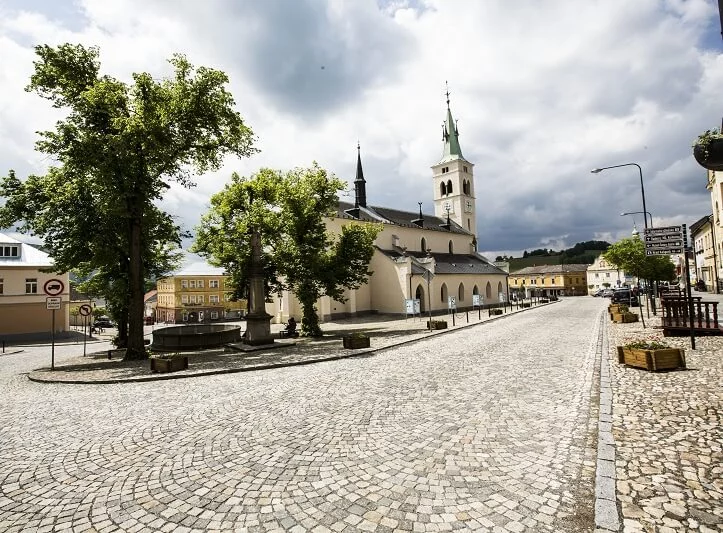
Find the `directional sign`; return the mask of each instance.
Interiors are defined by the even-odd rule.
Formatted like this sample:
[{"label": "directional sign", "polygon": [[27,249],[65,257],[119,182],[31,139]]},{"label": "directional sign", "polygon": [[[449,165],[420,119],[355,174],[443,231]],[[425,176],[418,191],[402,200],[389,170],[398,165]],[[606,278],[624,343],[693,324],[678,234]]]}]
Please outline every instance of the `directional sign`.
[{"label": "directional sign", "polygon": [[681,246],[680,248],[653,249],[646,249],[645,253],[648,256],[662,255],[666,255],[683,254],[684,250]]},{"label": "directional sign", "polygon": [[682,226],[678,225],[679,226],[673,226],[653,228],[647,228],[643,231],[646,236],[651,235],[655,235],[677,233],[682,233]]},{"label": "directional sign", "polygon": [[86,304],[79,306],[79,311],[80,315],[84,316],[88,316],[91,314],[92,310],[91,306],[87,304]]},{"label": "directional sign", "polygon": [[64,289],[64,284],[62,280],[58,279],[50,279],[45,282],[43,289],[45,294],[52,296],[56,296],[63,293]]},{"label": "directional sign", "polygon": [[671,226],[659,228],[648,228],[644,230],[645,250],[647,256],[663,255],[682,254],[686,244],[684,232],[684,226]]},{"label": "directional sign", "polygon": [[46,297],[46,308],[49,310],[56,310],[61,309],[62,303],[62,298],[60,297]]}]

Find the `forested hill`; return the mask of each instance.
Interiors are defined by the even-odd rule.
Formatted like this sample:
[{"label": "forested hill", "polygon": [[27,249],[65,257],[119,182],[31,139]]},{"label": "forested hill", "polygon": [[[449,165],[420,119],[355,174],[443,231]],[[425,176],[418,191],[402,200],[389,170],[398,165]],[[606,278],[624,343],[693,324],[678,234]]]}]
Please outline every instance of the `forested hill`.
[{"label": "forested hill", "polygon": [[496,261],[509,261],[511,272],[530,266],[562,264],[592,264],[598,256],[609,248],[610,243],[603,241],[586,241],[576,244],[570,248],[561,251],[557,251],[549,249],[538,249],[530,251],[524,251],[523,256],[520,258],[505,256],[497,256]]}]

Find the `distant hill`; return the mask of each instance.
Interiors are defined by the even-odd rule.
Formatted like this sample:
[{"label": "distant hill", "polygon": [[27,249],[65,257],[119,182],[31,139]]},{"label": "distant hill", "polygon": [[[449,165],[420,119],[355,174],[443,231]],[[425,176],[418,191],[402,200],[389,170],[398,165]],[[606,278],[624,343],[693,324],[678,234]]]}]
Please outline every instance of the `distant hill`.
[{"label": "distant hill", "polygon": [[605,241],[586,241],[575,245],[571,248],[561,251],[556,251],[548,249],[538,249],[530,252],[524,251],[523,257],[519,258],[499,256],[495,259],[498,261],[508,261],[510,265],[510,272],[514,272],[526,267],[544,265],[571,264],[592,264],[598,256],[609,248],[610,244]]}]

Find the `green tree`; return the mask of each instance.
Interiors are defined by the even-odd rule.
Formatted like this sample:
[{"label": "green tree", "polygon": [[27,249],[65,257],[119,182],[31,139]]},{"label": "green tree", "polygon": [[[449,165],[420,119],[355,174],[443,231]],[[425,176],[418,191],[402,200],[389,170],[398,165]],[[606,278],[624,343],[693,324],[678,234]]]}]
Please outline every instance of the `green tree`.
[{"label": "green tree", "polygon": [[247,296],[251,230],[258,231],[261,237],[267,298],[271,293],[287,289],[295,294],[303,308],[301,333],[308,336],[322,335],[316,305],[318,299],[325,295],[344,302],[344,290],[360,288],[371,273],[367,268],[374,252],[373,242],[381,227],[372,224],[351,222],[343,226],[340,234],[333,234],[327,229],[326,221],[338,208],[338,191],[345,189],[345,183],[314,164],[311,168],[294,170],[284,173],[264,168],[249,179],[234,174],[231,183],[221,192],[212,197],[210,210],[202,218],[192,250],[206,257],[214,265],[224,267],[231,277],[235,289],[234,298],[242,298]]},{"label": "green tree", "polygon": [[172,180],[191,188],[191,176],[219,168],[225,155],[247,156],[254,152],[253,134],[235,110],[232,96],[224,89],[229,80],[223,72],[203,67],[196,69],[180,54],[169,61],[176,71],[171,78],[156,82],[149,73],[134,74],[130,85],[99,73],[98,49],[66,44],[56,47],[36,46],[38,58],[28,89],[51,101],[54,107],[69,110],[66,118],[57,122],[55,130],[43,132],[35,148],[59,162],[45,176],[32,177],[22,184],[12,173],[0,183],[0,193],[9,198],[0,212],[0,227],[22,221],[21,228],[41,236],[59,271],[76,269],[99,276],[95,287],[107,293],[122,330],[127,323],[127,359],[147,358],[143,341],[143,299],[145,278],[163,274],[176,258],[171,249],[180,244],[181,230],[158,206]]},{"label": "green tree", "polygon": [[642,279],[652,280],[671,281],[676,278],[675,266],[668,256],[646,256],[644,243],[637,237],[629,237],[621,240],[611,245],[603,255],[608,262],[627,273]]}]

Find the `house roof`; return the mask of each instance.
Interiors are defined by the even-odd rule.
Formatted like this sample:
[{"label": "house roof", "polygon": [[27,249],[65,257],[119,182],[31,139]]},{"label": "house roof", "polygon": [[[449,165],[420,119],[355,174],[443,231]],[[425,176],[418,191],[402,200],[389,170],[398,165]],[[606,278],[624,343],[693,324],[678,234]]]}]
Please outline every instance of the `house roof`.
[{"label": "house roof", "polygon": [[187,264],[182,270],[176,272],[166,277],[198,275],[206,275],[221,276],[225,274],[224,268],[220,267],[214,267],[202,261]]},{"label": "house roof", "polygon": [[[506,276],[508,274],[492,264],[479,254],[458,254],[430,253],[435,262],[435,267],[434,274],[501,274]],[[401,251],[376,248],[382,253],[388,257],[396,259],[404,256]],[[405,251],[406,256],[411,256],[417,259],[424,259],[430,256],[423,252]],[[425,268],[412,262],[412,274],[423,274],[426,270]]]},{"label": "house roof", "polygon": [[697,233],[702,229],[703,229],[705,224],[707,224],[712,214],[703,217],[694,223],[690,225],[689,230],[690,228],[691,237]]},{"label": "house roof", "polygon": [[471,236],[472,234],[450,219],[449,229],[441,226],[446,224],[447,219],[427,214],[423,214],[421,227],[412,221],[419,220],[419,212],[404,211],[396,209],[375,206],[359,207],[359,217],[350,215],[347,211],[355,211],[354,204],[346,202],[340,201],[338,205],[337,217],[342,218],[360,220],[370,222],[380,222],[404,227],[423,228],[427,230],[440,231]]},{"label": "house roof", "polygon": [[0,267],[49,267],[53,265],[53,261],[48,254],[29,244],[23,242],[4,233],[0,233],[0,245],[20,245],[20,257],[10,257],[0,256]]},{"label": "house roof", "polygon": [[585,272],[590,265],[586,264],[565,264],[561,265],[557,264],[558,265],[543,265],[526,267],[520,270],[510,273],[513,276],[521,275],[540,274],[566,273],[577,272]]}]

